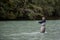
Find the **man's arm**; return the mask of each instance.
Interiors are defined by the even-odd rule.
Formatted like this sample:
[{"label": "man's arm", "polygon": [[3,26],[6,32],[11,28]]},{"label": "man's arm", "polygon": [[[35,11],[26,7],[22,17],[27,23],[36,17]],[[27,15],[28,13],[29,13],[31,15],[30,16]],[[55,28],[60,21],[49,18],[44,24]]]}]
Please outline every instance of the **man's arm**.
[{"label": "man's arm", "polygon": [[42,24],[40,23],[45,23],[46,21],[47,20],[43,20],[38,23]]}]

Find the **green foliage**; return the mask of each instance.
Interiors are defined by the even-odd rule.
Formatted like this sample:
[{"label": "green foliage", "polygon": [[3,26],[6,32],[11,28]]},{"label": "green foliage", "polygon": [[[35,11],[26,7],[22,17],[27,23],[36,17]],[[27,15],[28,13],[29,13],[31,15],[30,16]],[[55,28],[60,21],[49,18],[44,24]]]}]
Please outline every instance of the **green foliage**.
[{"label": "green foliage", "polygon": [[[29,19],[33,20],[37,19],[41,19],[41,16],[45,15],[46,16],[60,16],[60,0],[0,0],[0,20],[1,18],[4,19]],[[37,17],[38,16],[40,17]]]}]

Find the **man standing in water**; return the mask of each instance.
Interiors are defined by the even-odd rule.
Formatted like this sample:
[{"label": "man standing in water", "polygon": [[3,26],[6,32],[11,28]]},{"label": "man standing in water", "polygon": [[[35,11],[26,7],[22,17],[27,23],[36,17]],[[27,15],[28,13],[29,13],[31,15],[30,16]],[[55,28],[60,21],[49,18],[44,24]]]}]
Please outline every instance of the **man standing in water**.
[{"label": "man standing in water", "polygon": [[42,24],[41,25],[40,31],[41,33],[45,33],[45,28],[46,20],[44,16],[42,17],[42,21],[38,23]]}]

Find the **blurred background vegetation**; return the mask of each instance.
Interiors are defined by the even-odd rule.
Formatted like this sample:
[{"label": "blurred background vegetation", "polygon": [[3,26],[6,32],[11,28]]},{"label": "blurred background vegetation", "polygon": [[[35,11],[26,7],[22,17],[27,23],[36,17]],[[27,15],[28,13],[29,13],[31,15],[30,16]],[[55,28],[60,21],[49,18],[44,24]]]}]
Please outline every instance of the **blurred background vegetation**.
[{"label": "blurred background vegetation", "polygon": [[37,20],[41,19],[42,14],[43,15],[46,16],[47,19],[60,19],[60,0],[0,0],[0,20],[3,19],[3,20],[6,19],[10,19],[8,20],[12,19],[23,20]]}]

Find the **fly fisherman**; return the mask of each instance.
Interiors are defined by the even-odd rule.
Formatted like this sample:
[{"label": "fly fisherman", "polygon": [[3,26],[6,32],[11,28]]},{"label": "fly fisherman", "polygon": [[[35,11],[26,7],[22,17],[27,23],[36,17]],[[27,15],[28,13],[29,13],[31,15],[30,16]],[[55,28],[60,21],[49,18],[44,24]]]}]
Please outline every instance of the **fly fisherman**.
[{"label": "fly fisherman", "polygon": [[45,33],[45,28],[46,20],[44,16],[42,16],[42,21],[38,23],[42,24],[41,25],[40,31],[41,33]]}]

